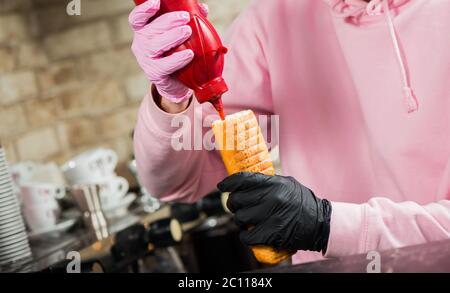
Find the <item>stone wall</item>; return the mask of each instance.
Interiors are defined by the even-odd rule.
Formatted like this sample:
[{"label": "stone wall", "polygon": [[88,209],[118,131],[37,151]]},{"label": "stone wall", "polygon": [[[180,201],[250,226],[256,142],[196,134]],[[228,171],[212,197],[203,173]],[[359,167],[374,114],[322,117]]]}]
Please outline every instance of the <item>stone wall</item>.
[{"label": "stone wall", "polygon": [[[131,0],[81,0],[81,16],[68,16],[65,9],[70,0],[0,0],[0,140],[6,151],[8,159],[13,162],[28,160],[43,162],[54,161],[61,163],[81,151],[98,146],[111,147],[117,151],[122,162],[128,159],[132,152],[131,132],[135,124],[137,107],[150,86],[138,67],[130,50],[132,35],[127,22],[128,13],[133,7]],[[222,34],[250,0],[207,0],[211,11],[210,18]]]}]

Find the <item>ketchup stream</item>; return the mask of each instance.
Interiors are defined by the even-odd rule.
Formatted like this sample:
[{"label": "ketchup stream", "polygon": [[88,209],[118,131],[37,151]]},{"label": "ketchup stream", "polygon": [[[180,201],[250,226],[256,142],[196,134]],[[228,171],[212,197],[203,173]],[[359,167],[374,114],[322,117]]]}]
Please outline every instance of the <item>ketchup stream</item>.
[{"label": "ketchup stream", "polygon": [[219,113],[221,120],[224,121],[225,119],[224,107],[223,104],[222,99],[223,98],[219,97],[218,98],[210,100],[210,102],[218,113]]}]

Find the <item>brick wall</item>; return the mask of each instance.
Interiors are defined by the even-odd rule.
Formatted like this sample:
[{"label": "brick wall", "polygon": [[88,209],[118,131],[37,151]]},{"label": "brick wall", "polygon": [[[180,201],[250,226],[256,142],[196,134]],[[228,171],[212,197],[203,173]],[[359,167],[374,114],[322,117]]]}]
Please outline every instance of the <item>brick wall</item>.
[{"label": "brick wall", "polygon": [[[41,162],[55,161],[61,163],[76,154],[86,149],[98,146],[111,147],[117,151],[121,161],[128,160],[132,151],[132,143],[130,135],[135,123],[137,107],[150,86],[138,67],[130,50],[132,35],[127,22],[128,13],[132,8],[132,0],[81,0],[81,16],[68,16],[65,9],[70,0],[0,0],[0,141],[6,149],[7,156],[10,161],[33,160]],[[214,22],[220,33],[224,32],[228,26],[250,0],[208,0],[211,12],[210,19]]]}]

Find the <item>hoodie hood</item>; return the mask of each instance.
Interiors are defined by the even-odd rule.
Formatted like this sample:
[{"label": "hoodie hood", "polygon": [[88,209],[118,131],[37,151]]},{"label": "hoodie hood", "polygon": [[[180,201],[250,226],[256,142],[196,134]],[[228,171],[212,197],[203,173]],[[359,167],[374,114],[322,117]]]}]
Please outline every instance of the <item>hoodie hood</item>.
[{"label": "hoodie hood", "polygon": [[412,113],[417,111],[419,106],[418,101],[411,86],[407,62],[402,50],[399,38],[396,31],[393,18],[398,12],[401,6],[403,6],[411,0],[372,0],[368,2],[363,0],[323,0],[330,5],[332,11],[335,16],[343,19],[348,23],[355,25],[361,25],[365,23],[369,23],[380,19],[385,19],[387,26],[387,33],[389,33],[393,48],[398,62],[399,70],[399,76],[402,80],[403,87],[402,91],[404,96],[404,102],[408,113]]},{"label": "hoodie hood", "polygon": [[[348,22],[356,25],[363,24],[367,22],[372,22],[378,20],[382,18],[385,11],[384,5],[383,4],[384,0],[373,0],[369,1],[359,0],[323,0],[330,6],[335,16],[340,17],[344,19]],[[386,0],[388,7],[392,14],[396,15],[401,7],[411,0]]]}]

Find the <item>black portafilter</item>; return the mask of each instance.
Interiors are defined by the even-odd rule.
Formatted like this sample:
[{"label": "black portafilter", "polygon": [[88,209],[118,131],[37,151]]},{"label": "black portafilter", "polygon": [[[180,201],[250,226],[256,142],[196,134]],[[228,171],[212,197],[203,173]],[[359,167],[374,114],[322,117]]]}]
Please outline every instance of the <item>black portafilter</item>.
[{"label": "black portafilter", "polygon": [[79,265],[79,271],[77,271],[77,267],[73,260],[64,260],[51,266],[39,272],[42,273],[63,274],[70,273],[105,273],[105,270],[102,264],[99,260],[93,260],[81,261]]},{"label": "black portafilter", "polygon": [[183,234],[182,228],[180,223],[177,219],[171,218],[167,218],[151,223],[147,231],[147,236],[148,242],[156,248],[167,247],[172,246],[178,243],[182,240]]},{"label": "black portafilter", "polygon": [[200,218],[200,211],[199,206],[197,203],[193,204],[177,203],[172,203],[170,206],[170,213],[171,217],[176,219],[180,222],[182,223],[186,223],[197,220]]},{"label": "black portafilter", "polygon": [[132,257],[144,253],[148,250],[148,245],[146,235],[146,230],[143,224],[137,224],[132,226],[131,226],[122,231],[118,232],[115,237],[115,242],[111,249],[111,253],[115,260],[119,260]]},{"label": "black portafilter", "polygon": [[175,218],[181,222],[181,223],[185,223],[197,220],[200,218],[201,213],[205,214],[209,217],[222,215],[226,213],[223,203],[223,195],[220,191],[216,190],[203,197],[199,202],[193,204],[177,203],[171,204],[171,217]]},{"label": "black portafilter", "polygon": [[116,260],[120,260],[142,256],[155,248],[160,248],[172,246],[180,242],[183,234],[182,232],[181,225],[177,219],[167,218],[149,224],[147,230],[143,224],[137,224],[126,229],[116,234],[114,244],[111,248],[111,254]]},{"label": "black portafilter", "polygon": [[199,203],[199,209],[205,213],[208,217],[216,216],[220,216],[221,215],[226,214],[226,210],[224,209],[223,200],[223,195],[220,191],[216,190],[215,190],[203,198]]}]

